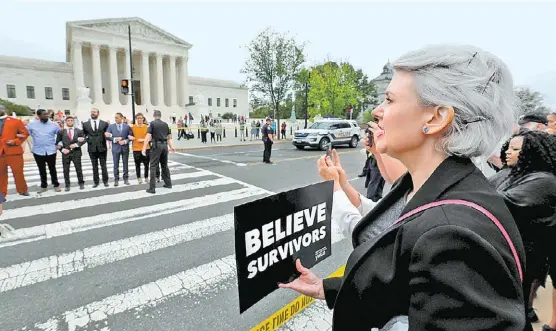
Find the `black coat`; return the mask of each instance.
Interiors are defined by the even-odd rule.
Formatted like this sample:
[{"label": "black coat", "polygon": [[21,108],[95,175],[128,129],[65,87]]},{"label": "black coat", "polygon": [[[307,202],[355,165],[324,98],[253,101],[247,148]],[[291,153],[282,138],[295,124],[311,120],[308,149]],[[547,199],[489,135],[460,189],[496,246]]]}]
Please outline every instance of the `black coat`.
[{"label": "black coat", "polygon": [[93,130],[94,128],[91,121],[89,120],[82,123],[83,131],[85,134],[88,147],[88,153],[95,152],[107,152],[107,146],[105,134],[108,127],[108,123],[104,121],[100,120],[98,122],[98,126],[96,131]]},{"label": "black coat", "polygon": [[[369,330],[373,327],[381,327],[394,316],[406,315],[409,319],[409,330],[425,330],[468,331],[491,330],[523,331],[526,325],[524,298],[518,269],[508,244],[495,224],[486,216],[472,208],[459,205],[446,205],[429,209],[385,230],[381,235],[362,243],[357,239],[362,230],[391,205],[412,189],[411,175],[406,174],[395,183],[391,190],[370,213],[364,216],[353,232],[354,250],[348,259],[344,277],[324,279],[325,298],[329,308],[333,309],[333,330]],[[484,176],[469,159],[450,157],[440,165],[404,208],[402,214],[434,201],[448,199],[460,199],[473,202],[484,207],[497,217],[508,233],[517,251],[522,267],[525,268],[523,244],[517,227],[503,200]]]},{"label": "black coat", "polygon": [[[61,142],[63,148],[70,150],[70,153],[66,155],[62,153],[62,157],[67,157],[71,155],[82,155],[81,146],[87,141],[81,142],[77,141],[79,137],[85,138],[85,135],[83,131],[77,128],[74,128],[74,132],[73,136],[71,140],[68,134],[68,129],[59,130],[56,140],[56,146]],[[70,148],[71,144],[75,144],[78,146],[75,148]]]}]

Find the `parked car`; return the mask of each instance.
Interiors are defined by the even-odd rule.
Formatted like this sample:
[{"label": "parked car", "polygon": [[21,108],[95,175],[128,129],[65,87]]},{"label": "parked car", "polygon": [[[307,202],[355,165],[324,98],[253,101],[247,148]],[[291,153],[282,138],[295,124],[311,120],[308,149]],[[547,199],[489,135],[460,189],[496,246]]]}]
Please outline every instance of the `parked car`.
[{"label": "parked car", "polygon": [[325,151],[331,143],[332,146],[343,145],[348,145],[352,148],[356,148],[361,138],[361,132],[360,128],[355,120],[335,119],[323,119],[312,124],[309,128],[295,131],[292,143],[297,149],[303,149],[307,146],[314,148],[318,148]]}]

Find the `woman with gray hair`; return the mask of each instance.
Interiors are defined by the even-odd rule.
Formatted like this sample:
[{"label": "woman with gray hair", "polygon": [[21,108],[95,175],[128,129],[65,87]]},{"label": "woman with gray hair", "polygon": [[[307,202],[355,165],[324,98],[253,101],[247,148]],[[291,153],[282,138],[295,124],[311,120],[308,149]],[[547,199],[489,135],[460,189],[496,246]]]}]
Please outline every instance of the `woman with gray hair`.
[{"label": "woman with gray hair", "polygon": [[[386,100],[372,112],[379,125],[373,131],[376,150],[397,159],[408,169],[407,173],[395,182],[391,190],[355,227],[352,234],[354,249],[347,262],[344,277],[321,280],[297,260],[296,264],[301,276],[292,282],[279,285],[325,301],[333,311],[333,330],[384,328],[400,316],[407,316],[409,330],[532,330],[526,319],[522,280],[524,265],[524,249],[517,226],[503,200],[471,161],[471,157],[488,156],[502,138],[510,135],[516,118],[512,77],[506,65],[494,55],[472,46],[441,46],[427,47],[405,54],[394,63],[395,74],[386,92]],[[369,235],[368,231],[379,226],[384,228],[379,235]],[[330,160],[326,159],[328,167],[335,168]]]}]

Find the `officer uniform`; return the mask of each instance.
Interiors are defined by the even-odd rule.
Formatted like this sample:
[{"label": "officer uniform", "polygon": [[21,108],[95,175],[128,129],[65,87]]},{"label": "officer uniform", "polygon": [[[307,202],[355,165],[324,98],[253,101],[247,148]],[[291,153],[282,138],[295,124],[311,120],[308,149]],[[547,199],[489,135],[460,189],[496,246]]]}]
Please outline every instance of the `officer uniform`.
[{"label": "officer uniform", "polygon": [[[271,164],[272,162],[270,161],[272,145],[273,143],[271,139],[270,141],[269,135],[273,135],[275,133],[274,132],[270,124],[266,123],[265,123],[262,128],[261,130],[262,138],[264,144],[263,161],[265,163]],[[269,121],[268,117],[266,121]]]},{"label": "officer uniform", "polygon": [[164,187],[171,188],[172,186],[169,169],[168,168],[168,136],[172,133],[167,123],[159,119],[152,120],[146,132],[152,135],[151,136],[150,169],[151,173],[149,190],[154,191],[156,187],[156,179],[153,175],[159,173],[159,165],[161,168],[161,173],[164,183]]}]

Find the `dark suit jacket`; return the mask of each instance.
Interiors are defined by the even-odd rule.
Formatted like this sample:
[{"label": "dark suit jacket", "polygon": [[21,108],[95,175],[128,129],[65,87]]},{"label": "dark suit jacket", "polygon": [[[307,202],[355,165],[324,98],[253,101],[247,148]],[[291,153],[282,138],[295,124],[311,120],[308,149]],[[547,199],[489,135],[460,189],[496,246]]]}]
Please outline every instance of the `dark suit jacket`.
[{"label": "dark suit jacket", "polygon": [[89,120],[83,123],[83,131],[85,134],[88,146],[88,152],[107,152],[107,147],[105,135],[104,135],[108,127],[108,123],[99,119],[97,130],[96,133],[93,129],[93,126],[91,120]]},{"label": "dark suit jacket", "polygon": [[[84,142],[79,142],[77,138],[81,137],[85,138],[85,135],[83,131],[77,128],[73,128],[74,133],[71,141],[68,134],[68,129],[64,129],[59,131],[57,135],[56,144],[57,146],[62,145],[61,147],[70,150],[70,153],[66,155],[62,153],[62,158],[70,155],[82,155],[81,146],[86,143],[86,139]],[[69,147],[73,144],[75,144],[78,146],[73,149]]]},{"label": "dark suit jacket", "polygon": [[[362,243],[358,239],[363,229],[397,200],[404,197],[412,188],[411,176],[407,173],[395,183],[392,189],[369,214],[365,215],[353,232],[354,249],[347,262],[344,277],[324,279],[325,302],[333,309],[333,330],[369,330],[373,327],[381,327],[394,316],[406,315],[409,319],[409,330],[425,330],[468,331],[489,330],[522,331],[526,327],[525,303],[518,269],[509,246],[498,228],[489,218],[472,208],[458,205],[446,205],[425,210],[391,227],[376,237]],[[525,257],[523,245],[518,229],[504,201],[484,176],[469,159],[450,157],[443,162],[407,204],[401,215],[433,201],[448,199],[461,199],[473,202],[484,207],[497,217],[508,233],[516,249],[523,269],[525,269]]]},{"label": "dark suit jacket", "polygon": [[[110,132],[112,136],[105,139],[112,141],[112,152],[114,153],[125,152],[129,153],[129,141],[128,136],[132,136],[133,134],[130,126],[124,123],[121,124],[122,128],[121,131],[122,132],[118,131],[117,124],[113,122],[108,128],[106,132]],[[117,142],[115,142],[115,138],[119,138],[118,137],[125,141],[125,145],[121,145]]]}]

